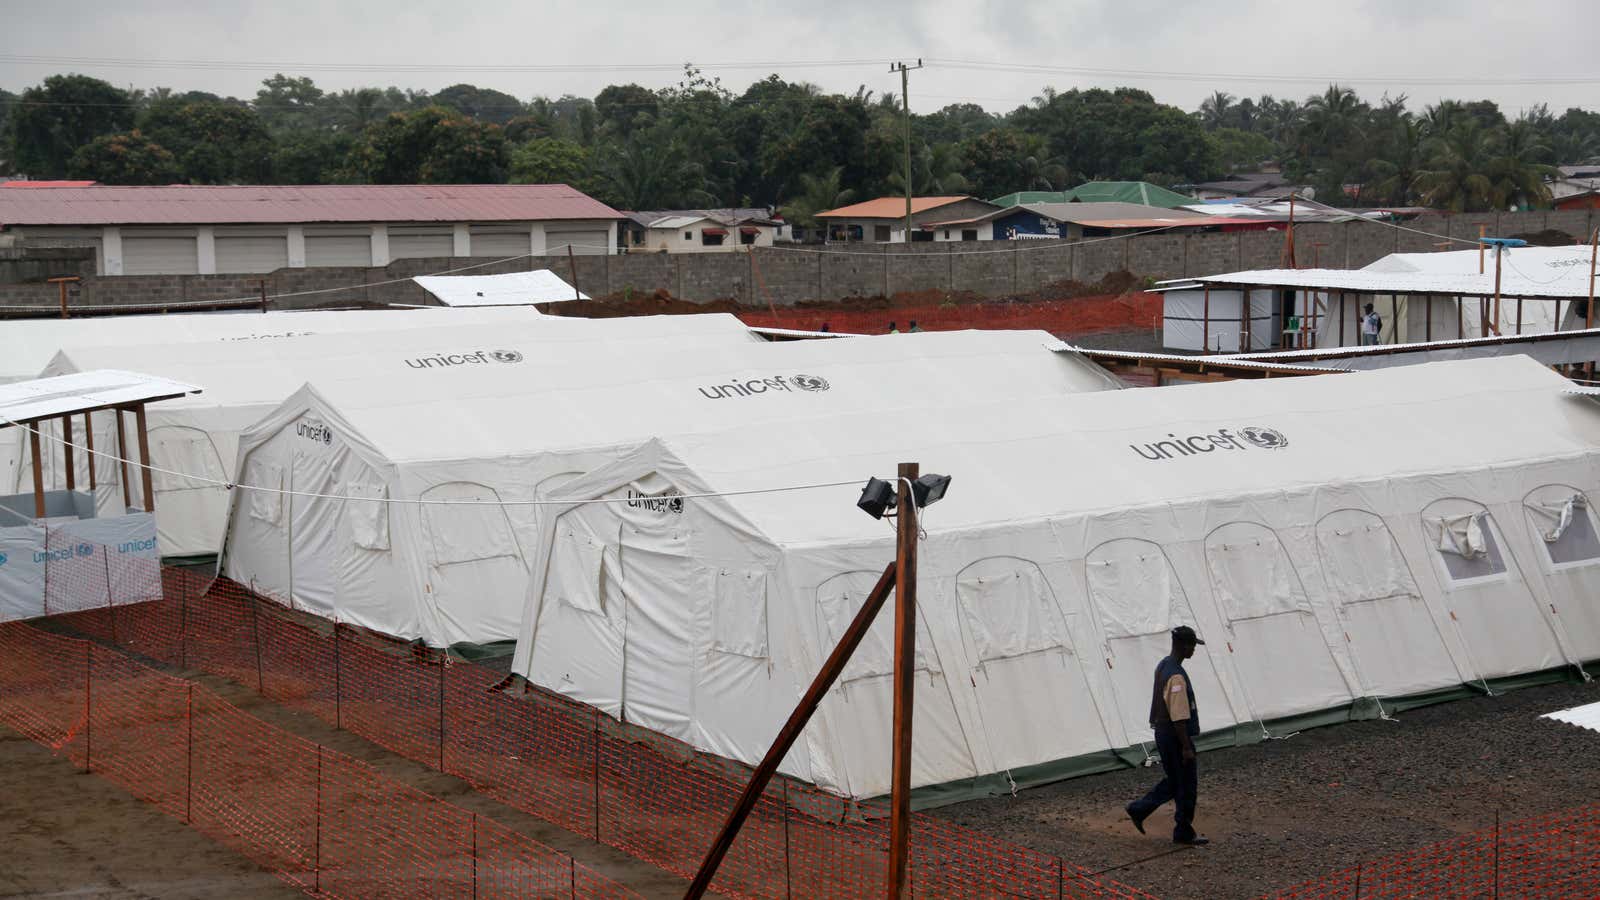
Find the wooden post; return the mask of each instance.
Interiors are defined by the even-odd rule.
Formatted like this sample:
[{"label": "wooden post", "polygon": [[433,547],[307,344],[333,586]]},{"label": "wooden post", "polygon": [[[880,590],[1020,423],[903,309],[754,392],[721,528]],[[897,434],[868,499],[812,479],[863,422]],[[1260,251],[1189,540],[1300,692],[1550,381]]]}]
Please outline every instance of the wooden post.
[{"label": "wooden post", "polygon": [[267,280],[264,278],[258,280],[259,292],[260,298],[259,303],[260,311],[265,314],[268,310]]},{"label": "wooden post", "polygon": [[1516,316],[1515,327],[1517,336],[1522,334],[1523,314],[1523,307],[1524,299],[1518,296],[1516,303]]},{"label": "wooden post", "polygon": [[68,284],[80,281],[80,276],[63,276],[63,277],[46,278],[47,283],[53,283],[59,285],[60,318],[69,318],[68,299]]},{"label": "wooden post", "polygon": [[65,488],[70,491],[75,490],[75,476],[74,439],[71,414],[62,416],[63,434],[63,451],[65,471]]},{"label": "wooden post", "polygon": [[1346,305],[1346,292],[1342,290],[1339,293],[1340,302],[1339,307],[1339,346],[1345,346]]},{"label": "wooden post", "polygon": [[1458,293],[1455,297],[1457,304],[1457,321],[1458,329],[1456,337],[1459,339],[1464,338],[1464,319],[1462,299]]},{"label": "wooden post", "polygon": [[685,895],[688,900],[703,897],[723,858],[781,762],[795,742],[869,629],[896,582],[898,561],[888,566],[868,594],[862,605],[778,734],[748,783],[702,862]]},{"label": "wooden post", "polygon": [[131,493],[128,476],[127,459],[128,455],[122,409],[117,407],[114,411],[116,426],[117,453],[120,476],[125,509],[131,506]]},{"label": "wooden post", "polygon": [[86,459],[91,493],[95,490],[97,486],[94,446],[91,413],[84,412],[84,425],[86,448]]},{"label": "wooden post", "polygon": [[1202,351],[1209,352],[1209,298],[1210,288],[1208,281],[1204,288],[1203,318]]},{"label": "wooden post", "polygon": [[[1600,228],[1596,228],[1592,234],[1591,243],[1591,268],[1588,285],[1588,296],[1585,314],[1585,330],[1594,328],[1594,313],[1597,254],[1600,254]],[[1590,361],[1588,365],[1588,378],[1593,379],[1595,371],[1595,361]]]},{"label": "wooden post", "polygon": [[149,446],[145,404],[141,402],[135,406],[136,429],[140,452],[141,470],[141,483],[144,496],[145,511],[153,513],[155,509]]},{"label": "wooden post", "polygon": [[1479,254],[1479,274],[1485,274],[1485,245],[1482,240],[1486,237],[1486,225],[1481,223],[1478,225],[1478,234],[1479,240],[1478,244]]},{"label": "wooden post", "polygon": [[897,900],[906,895],[909,870],[911,766],[915,675],[917,543],[918,539],[917,512],[911,484],[919,475],[918,463],[900,463],[898,473],[896,595],[893,686],[893,727],[889,870],[885,896],[890,900]]},{"label": "wooden post", "polygon": [[1432,340],[1432,295],[1429,294],[1425,296],[1425,340],[1431,342]]},{"label": "wooden post", "polygon": [[38,420],[22,423],[28,429],[31,458],[33,473],[33,483],[35,503],[35,517],[41,519],[46,517],[44,486]]},{"label": "wooden post", "polygon": [[576,268],[574,252],[570,241],[567,245],[567,253],[569,261],[569,270],[572,277],[574,290],[574,300],[581,300],[581,291],[579,288],[579,281],[578,272]]},{"label": "wooden post", "polygon": [[1493,316],[1494,331],[1497,336],[1502,333],[1501,324],[1501,299],[1502,247],[1498,244],[1496,248],[1495,265]]}]

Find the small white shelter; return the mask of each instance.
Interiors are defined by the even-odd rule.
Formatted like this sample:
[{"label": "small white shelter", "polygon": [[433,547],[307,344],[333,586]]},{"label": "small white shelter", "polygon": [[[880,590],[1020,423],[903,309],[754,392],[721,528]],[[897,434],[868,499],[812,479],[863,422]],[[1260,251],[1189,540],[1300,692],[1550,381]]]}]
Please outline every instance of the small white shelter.
[{"label": "small white shelter", "polygon": [[490,275],[415,276],[412,280],[448,307],[532,306],[531,304],[591,299],[548,269]]},{"label": "small white shelter", "polygon": [[[720,431],[663,438],[564,485],[553,495],[570,503],[543,511],[513,671],[538,685],[730,758],[756,763],[894,553],[894,530],[854,509],[859,483],[909,460],[954,479],[945,498],[925,511],[919,563],[914,784],[998,788],[1114,765],[1113,752],[1149,741],[1149,678],[1175,624],[1191,624],[1210,642],[1189,665],[1207,740],[1235,740],[1288,717],[1347,718],[1364,698],[1418,698],[1600,657],[1600,543],[1592,500],[1600,488],[1600,405],[1562,393],[1568,382],[1525,358],[1431,364],[1335,377],[1246,381],[1113,393],[963,398],[940,409],[828,409],[806,396],[807,415],[722,424]],[[854,798],[889,789],[893,612],[886,608],[781,769]],[[849,486],[764,494],[775,487],[843,481]]]},{"label": "small white shelter", "polygon": [[[550,376],[545,360],[582,358],[600,345],[615,353],[648,352],[654,347],[690,352],[711,344],[748,344],[760,342],[733,315],[721,314],[595,320],[538,316],[519,313],[482,324],[417,329],[286,336],[278,340],[212,341],[172,345],[67,347],[45,369],[52,375],[99,368],[136,369],[207,386],[203,395],[170,401],[150,411],[151,458],[164,470],[155,473],[154,490],[161,503],[160,529],[163,552],[175,556],[215,553],[220,546],[229,493],[217,483],[233,481],[240,434],[307,382],[322,384],[347,379],[370,383],[385,402],[402,402],[411,383],[449,381],[449,372],[493,368],[504,382]],[[100,473],[101,505],[112,503],[120,490],[114,467]],[[16,478],[20,483],[31,477],[28,459],[17,456]],[[46,466],[62,465],[59,453],[46,459]],[[448,313],[434,320],[442,324],[453,320]]]},{"label": "small white shelter", "polygon": [[[892,335],[823,341],[647,347],[586,346],[530,375],[523,368],[483,367],[426,372],[398,371],[392,377],[313,381],[240,436],[239,482],[331,495],[320,498],[234,491],[221,572],[322,615],[435,645],[510,640],[517,635],[543,511],[534,501],[656,436],[688,440],[782,422],[799,431],[848,413],[865,432],[878,431],[881,419],[909,413],[937,421],[947,410],[981,402],[1001,406],[1020,398],[1112,389],[1122,385],[1042,331],[983,331]],[[790,448],[745,444],[749,466],[763,468]],[[799,470],[786,483],[807,480]]]}]

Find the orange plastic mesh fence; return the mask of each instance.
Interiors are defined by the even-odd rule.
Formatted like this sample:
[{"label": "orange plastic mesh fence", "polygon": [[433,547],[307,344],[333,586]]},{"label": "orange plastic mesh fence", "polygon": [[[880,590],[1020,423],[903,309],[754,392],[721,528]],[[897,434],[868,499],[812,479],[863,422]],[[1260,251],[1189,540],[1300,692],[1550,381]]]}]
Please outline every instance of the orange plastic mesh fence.
[{"label": "orange plastic mesh fence", "polygon": [[[57,586],[64,614],[51,621],[159,662],[220,675],[365,737],[399,754],[463,778],[486,795],[686,877],[693,874],[751,774],[748,766],[695,751],[681,742],[616,721],[598,710],[526,685],[506,691],[504,673],[415,645],[314,617],[232,581],[168,569],[161,574],[161,596],[133,603],[106,602],[109,596],[84,568],[81,589],[94,596],[70,603],[66,577]],[[724,894],[749,897],[854,896],[880,891],[887,863],[887,818],[883,812],[780,777],[769,786],[717,873],[712,889]],[[921,815],[913,827],[912,888],[916,896],[1140,897],[1144,894],[1049,856]],[[284,828],[275,828],[285,855],[274,864],[286,870],[300,864]],[[391,865],[387,870],[415,879],[418,872]],[[340,797],[357,803],[363,795],[346,790]],[[108,566],[112,585],[119,576],[115,559]],[[442,863],[429,871],[444,879]],[[305,784],[302,772],[289,782]]]},{"label": "orange plastic mesh fence", "polygon": [[[151,669],[127,653],[35,626],[61,627],[62,619],[0,624],[0,721],[65,754],[69,759],[305,889],[330,897],[627,897],[634,893],[534,840],[377,773],[370,765],[317,745],[250,716],[202,686]],[[109,619],[67,613],[73,627],[109,625]]]},{"label": "orange plastic mesh fence", "polygon": [[1486,897],[1544,898],[1553,899],[1592,895],[1600,878],[1600,803],[1510,823],[1402,853],[1373,860],[1267,896],[1284,900],[1353,900],[1361,898]]},{"label": "orange plastic mesh fence", "polygon": [[1040,329],[1056,334],[1080,334],[1149,328],[1161,318],[1161,294],[1139,292],[1125,295],[1008,303],[900,306],[874,310],[831,310],[800,308],[742,311],[739,318],[751,326],[817,331],[825,324],[834,333],[883,334],[892,320],[904,332],[914,320],[922,331],[974,329]]}]

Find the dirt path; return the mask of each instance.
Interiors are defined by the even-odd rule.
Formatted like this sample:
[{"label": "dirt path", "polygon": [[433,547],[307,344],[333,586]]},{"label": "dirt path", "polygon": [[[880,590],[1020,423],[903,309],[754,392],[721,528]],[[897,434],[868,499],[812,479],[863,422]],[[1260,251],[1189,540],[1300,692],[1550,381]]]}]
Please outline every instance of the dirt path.
[{"label": "dirt path", "polygon": [[250,900],[304,896],[276,877],[103,779],[82,773],[71,762],[0,725],[0,897],[157,898],[164,900],[206,900],[221,897]]},{"label": "dirt path", "polygon": [[1143,768],[1078,779],[1024,792],[1016,798],[996,798],[949,806],[933,814],[1069,859],[1165,899],[1253,897],[1371,859],[1493,826],[1497,811],[1506,822],[1592,802],[1600,789],[1592,761],[1600,756],[1600,734],[1538,718],[1544,713],[1600,699],[1600,685],[1562,685],[1527,689],[1491,698],[1475,698],[1407,712],[1393,722],[1369,721],[1311,730],[1286,740],[1203,753],[1197,828],[1215,840],[1210,847],[1170,852],[1171,806],[1156,812],[1142,837],[1128,823],[1121,808],[1159,780],[1158,770]]}]

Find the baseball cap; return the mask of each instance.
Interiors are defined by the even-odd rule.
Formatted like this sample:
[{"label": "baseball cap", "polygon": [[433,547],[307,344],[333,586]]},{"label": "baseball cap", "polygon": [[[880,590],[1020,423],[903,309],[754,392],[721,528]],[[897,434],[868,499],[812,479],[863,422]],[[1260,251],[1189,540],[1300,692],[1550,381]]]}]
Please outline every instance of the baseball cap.
[{"label": "baseball cap", "polygon": [[1192,642],[1198,645],[1204,645],[1206,642],[1200,639],[1192,627],[1185,625],[1181,625],[1172,629],[1171,634],[1175,640],[1182,640]]}]

